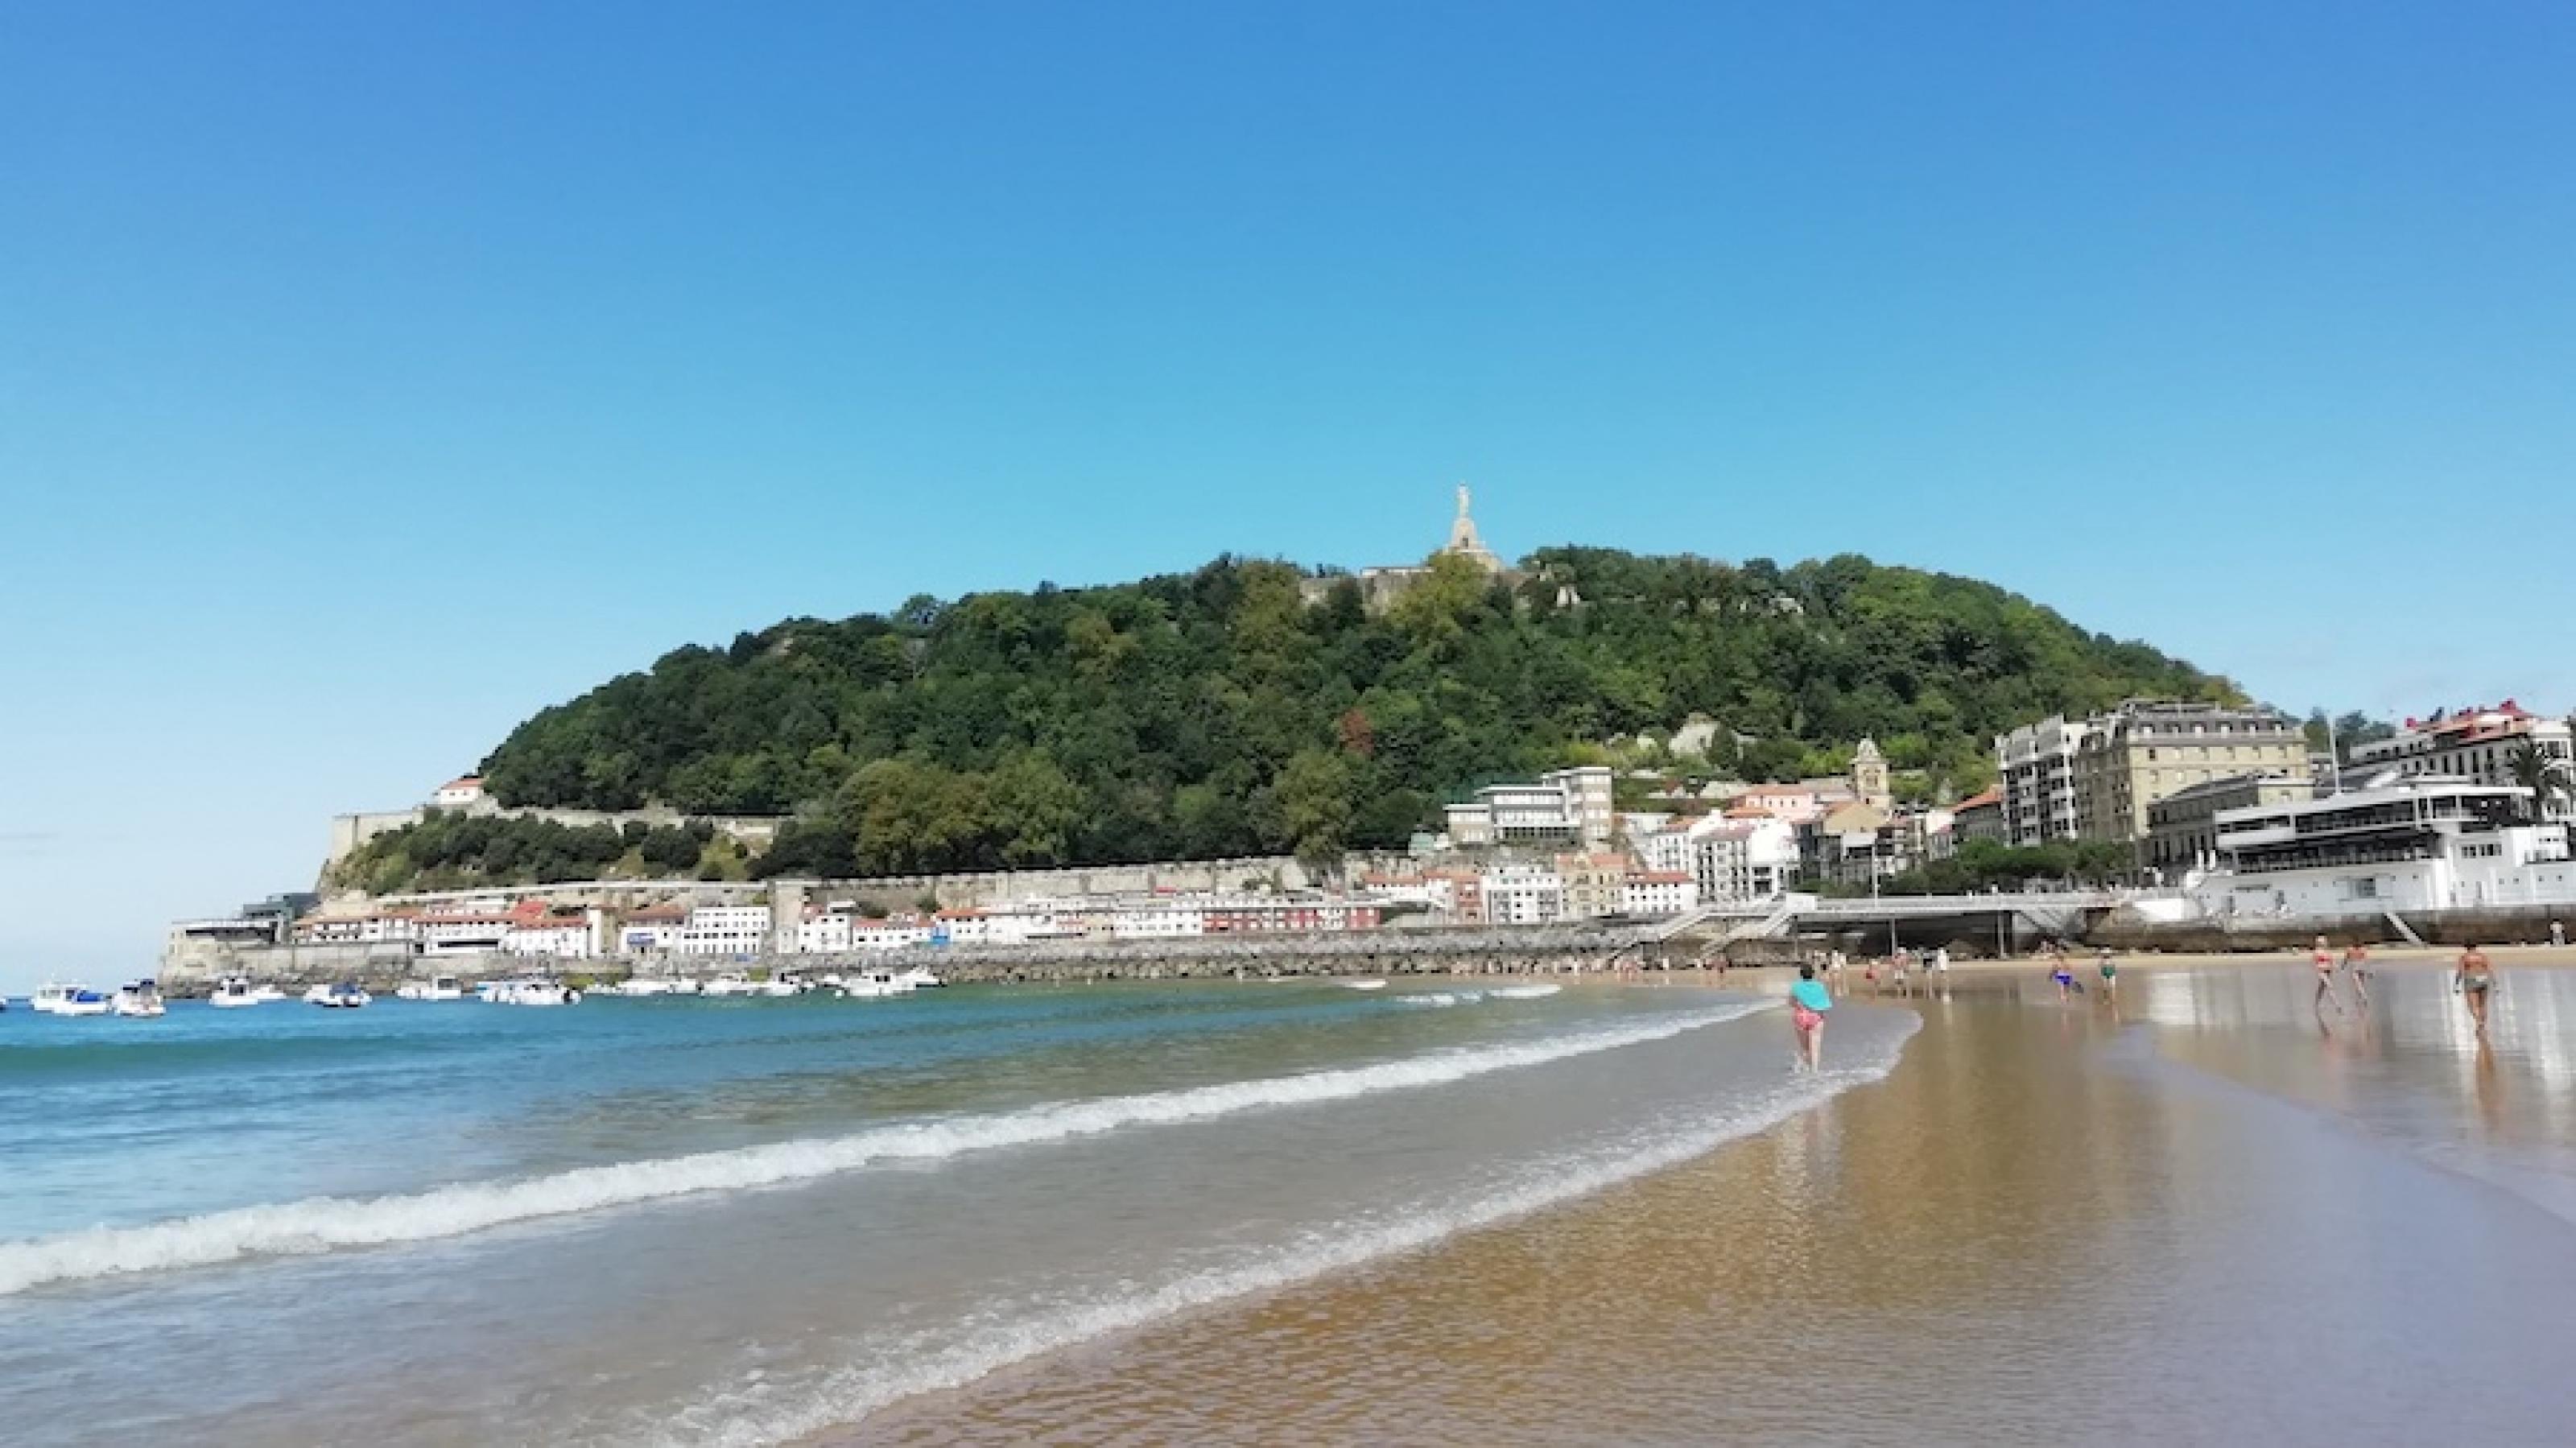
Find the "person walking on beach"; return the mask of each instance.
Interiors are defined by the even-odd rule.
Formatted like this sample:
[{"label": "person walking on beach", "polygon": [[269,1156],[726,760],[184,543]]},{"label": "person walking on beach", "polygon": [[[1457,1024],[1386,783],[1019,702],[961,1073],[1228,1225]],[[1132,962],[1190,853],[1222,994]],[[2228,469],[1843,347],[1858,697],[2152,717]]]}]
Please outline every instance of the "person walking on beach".
[{"label": "person walking on beach", "polygon": [[1827,958],[1828,981],[1833,994],[1840,995],[1847,993],[1846,973],[1847,957],[1840,948],[1831,951]]},{"label": "person walking on beach", "polygon": [[1820,1070],[1821,1042],[1826,1013],[1833,1008],[1833,1000],[1825,985],[1817,980],[1815,966],[1800,965],[1798,980],[1792,985],[1790,995],[1794,1046],[1793,1065],[1802,1060],[1808,1071]]},{"label": "person walking on beach", "polygon": [[2315,937],[2311,955],[2311,963],[2316,975],[2317,987],[2312,1004],[2321,1011],[2327,1001],[2332,1001],[2340,1014],[2341,1009],[2340,998],[2333,984],[2337,958],[2326,936],[2321,934]]},{"label": "person walking on beach", "polygon": [[2366,1011],[2370,1003],[2367,988],[2369,954],[2365,944],[2358,937],[2347,946],[2341,962],[2355,985],[2359,1006]]},{"label": "person walking on beach", "polygon": [[2463,995],[2474,1019],[2476,1032],[2481,1036],[2486,1033],[2490,994],[2496,983],[2492,966],[2487,956],[2475,943],[2467,946],[2459,958],[2455,972],[2455,991]]},{"label": "person walking on beach", "polygon": [[1892,952],[1889,961],[1892,983],[1904,997],[1910,998],[1909,964],[1911,957],[1911,952],[1901,948]]},{"label": "person walking on beach", "polygon": [[2116,1003],[2117,963],[2109,947],[2103,947],[2097,953],[2097,969],[2106,1002]]},{"label": "person walking on beach", "polygon": [[2059,990],[2061,1004],[2071,1003],[2074,986],[2074,976],[2062,951],[2053,949],[2051,978]]}]

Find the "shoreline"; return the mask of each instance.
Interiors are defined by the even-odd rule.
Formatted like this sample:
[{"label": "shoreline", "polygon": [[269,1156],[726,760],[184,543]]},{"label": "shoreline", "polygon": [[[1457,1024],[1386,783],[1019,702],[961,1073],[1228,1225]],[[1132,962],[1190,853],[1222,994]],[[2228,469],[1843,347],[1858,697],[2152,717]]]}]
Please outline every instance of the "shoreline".
[{"label": "shoreline", "polygon": [[[1977,962],[1950,999],[1854,999],[1861,1010],[1907,1010],[1922,1023],[1887,1076],[1651,1174],[1387,1257],[1071,1344],[956,1385],[924,1391],[795,1441],[812,1446],[1018,1442],[1046,1425],[1082,1421],[1106,1438],[1250,1445],[1282,1440],[1495,1443],[1829,1438],[1841,1441],[2377,1441],[2450,1435],[2539,1442],[2562,1417],[2553,1380],[2529,1372],[2528,1342],[2558,1318],[2576,1273],[2571,1223],[2453,1164],[2439,1108],[2467,1111],[2475,1140],[2566,1150],[2567,1123],[2549,1113],[2547,1024],[2571,989],[2552,975],[2490,1043],[2457,1037],[2458,1011],[2409,950],[2365,1042],[2378,1068],[2355,1079],[2351,1035],[2306,1020],[2304,960],[2239,956],[2137,962],[2145,969],[2241,967],[2245,988],[2061,1008],[2009,979],[2027,960]],[[2389,1395],[2389,1344],[2403,1340],[2408,1378],[2457,1390]],[[2564,967],[2576,952],[2537,947],[2525,963]],[[2283,1375],[2273,1343],[2295,1343],[2302,1372]]]}]

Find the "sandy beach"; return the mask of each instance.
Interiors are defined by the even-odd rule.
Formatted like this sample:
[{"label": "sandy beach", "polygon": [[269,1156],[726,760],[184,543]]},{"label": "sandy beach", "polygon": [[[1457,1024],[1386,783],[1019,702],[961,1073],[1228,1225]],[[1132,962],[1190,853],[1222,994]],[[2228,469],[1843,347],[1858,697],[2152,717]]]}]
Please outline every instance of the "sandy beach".
[{"label": "sandy beach", "polygon": [[2446,983],[2448,951],[2382,953],[2370,1010],[2314,1011],[2305,963],[2257,957],[2127,962],[2116,1005],[2092,993],[2067,1007],[2032,962],[1964,968],[1939,996],[1850,1000],[1843,1026],[1873,1012],[1916,1011],[1923,1022],[1891,1076],[1671,1170],[1420,1251],[1036,1359],[955,1390],[913,1399],[817,1440],[836,1444],[1099,1443],[2283,1442],[2564,1441],[2566,1389],[2532,1347],[2562,1337],[2576,1293],[2576,986],[2570,951],[2497,951],[2505,983],[2483,1040]]}]

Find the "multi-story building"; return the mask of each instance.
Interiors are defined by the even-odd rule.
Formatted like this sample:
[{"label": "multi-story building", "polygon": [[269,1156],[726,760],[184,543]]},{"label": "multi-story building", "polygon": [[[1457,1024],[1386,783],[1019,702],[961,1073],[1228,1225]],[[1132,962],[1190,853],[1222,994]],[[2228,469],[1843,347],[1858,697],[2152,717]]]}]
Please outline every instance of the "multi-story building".
[{"label": "multi-story building", "polygon": [[1499,925],[1530,925],[1551,923],[1565,917],[1564,883],[1553,870],[1533,865],[1507,864],[1483,872],[1480,892],[1484,923]]},{"label": "multi-story building", "polygon": [[621,925],[618,936],[620,949],[630,954],[678,952],[686,927],[689,912],[678,905],[654,905],[628,912]]},{"label": "multi-story building", "polygon": [[1611,844],[1616,832],[1613,771],[1606,767],[1588,766],[1552,771],[1542,775],[1539,783],[1560,789],[1565,794],[1567,815],[1575,830],[1577,842],[1586,850],[1598,850]]},{"label": "multi-story building", "polygon": [[[2569,720],[2533,715],[2509,699],[2494,707],[2479,706],[2439,715],[2430,720],[2409,719],[2393,738],[2353,746],[2345,773],[2346,782],[2356,783],[2393,769],[2412,777],[2431,775],[2465,778],[2496,787],[2522,784],[2513,774],[2517,757],[2526,747],[2569,773],[2569,783],[2576,786],[2576,744]],[[2552,791],[2543,794],[2544,818],[2562,821],[2576,819],[2576,804],[2569,796]]]},{"label": "multi-story building", "polygon": [[1557,855],[1555,871],[1563,889],[1563,913],[1567,918],[1586,919],[1618,914],[1623,907],[1624,887],[1630,862],[1621,855],[1606,853]]},{"label": "multi-story building", "polygon": [[2303,771],[2294,775],[2248,774],[2193,784],[2153,802],[2149,807],[2149,827],[2141,862],[2168,881],[2179,881],[2187,872],[2214,868],[2218,862],[2218,817],[2220,813],[2307,800],[2316,794],[2313,780]]},{"label": "multi-story building", "polygon": [[849,912],[836,910],[808,911],[805,919],[798,926],[794,949],[798,954],[829,954],[846,952],[852,948],[853,915]]},{"label": "multi-story building", "polygon": [[505,931],[501,943],[503,953],[515,956],[561,959],[587,959],[593,955],[596,935],[593,920],[583,917],[544,916],[518,918]]},{"label": "multi-story building", "polygon": [[1796,873],[1799,857],[1798,830],[1787,821],[1773,816],[1758,814],[1700,821],[1691,827],[1689,864],[1699,903],[1725,903],[1768,898],[1786,889]]},{"label": "multi-story building", "polygon": [[1498,784],[1479,790],[1474,801],[1445,807],[1445,825],[1453,847],[1465,849],[1489,846],[1569,846],[1596,850],[1607,846],[1617,833],[1612,771],[1603,767],[1581,767],[1548,772],[1533,784]]},{"label": "multi-story building", "polygon": [[678,953],[705,956],[761,955],[769,948],[773,932],[771,908],[766,905],[703,905],[692,908],[678,943]]},{"label": "multi-story building", "polygon": [[2222,811],[2216,818],[2218,852],[2232,868],[2205,881],[2199,897],[2216,914],[2319,917],[2458,907],[2576,904],[2576,864],[2570,864],[2566,824],[2528,824],[2529,790],[2425,776],[2314,798]]},{"label": "multi-story building", "polygon": [[2078,839],[2114,842],[2142,842],[2149,831],[2148,809],[2153,802],[2189,786],[2250,773],[2291,776],[2303,771],[2308,750],[2301,724],[2275,711],[2186,702],[2132,701],[2090,721],[2074,759]]},{"label": "multi-story building", "polygon": [[2053,716],[1998,737],[1996,747],[1999,779],[2004,798],[2004,816],[2010,844],[2026,847],[2078,836],[2075,758],[2092,726],[2090,722]]},{"label": "multi-story building", "polygon": [[1632,916],[1651,917],[1676,915],[1695,909],[1698,897],[1696,879],[1686,871],[1635,870],[1626,875],[1622,886],[1621,913]]},{"label": "multi-story building", "polygon": [[1953,807],[1953,836],[1956,844],[1963,845],[1972,840],[1986,840],[2009,844],[2011,839],[2003,789],[1999,785],[1963,800]]}]

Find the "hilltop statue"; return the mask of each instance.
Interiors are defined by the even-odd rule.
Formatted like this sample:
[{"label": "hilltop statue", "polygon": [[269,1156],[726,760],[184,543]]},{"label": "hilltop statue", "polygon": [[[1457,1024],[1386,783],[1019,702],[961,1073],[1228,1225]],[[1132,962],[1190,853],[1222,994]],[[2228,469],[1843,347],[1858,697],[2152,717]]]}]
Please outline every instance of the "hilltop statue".
[{"label": "hilltop statue", "polygon": [[1462,482],[1456,488],[1457,510],[1446,552],[1463,556],[1476,562],[1488,572],[1499,572],[1502,568],[1501,561],[1482,544],[1470,514],[1471,496],[1469,487]]}]

